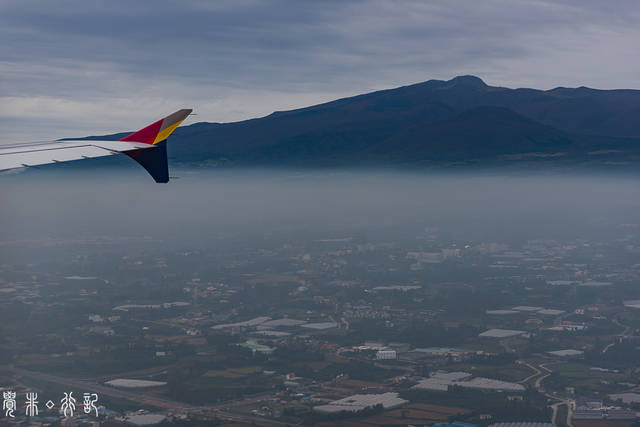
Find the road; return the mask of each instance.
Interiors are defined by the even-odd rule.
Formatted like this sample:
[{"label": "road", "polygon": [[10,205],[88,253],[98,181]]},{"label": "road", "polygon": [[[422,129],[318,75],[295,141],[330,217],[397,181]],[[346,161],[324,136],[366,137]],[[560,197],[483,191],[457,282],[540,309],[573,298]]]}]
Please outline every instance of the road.
[{"label": "road", "polygon": [[557,415],[559,406],[560,406],[564,403],[560,401],[561,402],[557,402],[551,405],[552,411],[553,409],[552,419],[551,421],[554,426],[557,426]]},{"label": "road", "polygon": [[[620,334],[616,335],[616,338],[620,337],[621,338],[626,338],[632,336],[630,333],[632,329],[631,326],[625,325],[619,322],[618,318],[613,318],[612,322],[619,326],[624,328],[623,332]],[[617,339],[603,348],[602,353],[606,353],[611,347],[617,343]]]},{"label": "road", "polygon": [[535,377],[541,374],[542,372],[541,370],[525,361],[520,361],[519,359],[516,363],[524,365],[534,371],[535,372],[531,375],[522,380],[518,381],[518,383],[523,384],[527,383],[529,381]]},{"label": "road", "polygon": [[562,405],[566,405],[567,407],[566,425],[569,427],[574,427],[572,422],[573,410],[575,405],[575,401],[570,399],[565,399],[567,400],[562,400],[550,406],[553,408],[552,423],[557,426],[557,419],[558,407]]},{"label": "road", "polygon": [[545,365],[551,364],[557,362],[539,363],[535,366],[527,361],[518,361],[517,363],[524,365],[533,370],[533,374],[518,382],[523,384],[535,379],[532,385],[539,392],[549,399],[558,401],[549,406],[553,409],[552,419],[552,423],[557,426],[557,421],[558,407],[566,403],[568,409],[566,423],[569,427],[573,427],[572,421],[573,409],[576,401],[556,396],[545,391],[542,386],[542,382],[554,372]]},{"label": "road", "polygon": [[545,365],[546,364],[539,364],[538,366],[540,369],[545,371],[545,374],[537,378],[534,384],[534,387],[539,391],[544,393],[544,390],[543,390],[541,385],[542,381],[552,374],[552,370],[548,369]]},{"label": "road", "polygon": [[526,366],[535,372],[534,373],[522,380],[518,381],[520,384],[524,384],[536,378],[535,382],[532,384],[535,389],[539,391],[544,393],[541,384],[544,379],[551,375],[552,371],[545,366],[545,364],[538,364],[537,367],[528,362],[520,360],[516,363]]}]

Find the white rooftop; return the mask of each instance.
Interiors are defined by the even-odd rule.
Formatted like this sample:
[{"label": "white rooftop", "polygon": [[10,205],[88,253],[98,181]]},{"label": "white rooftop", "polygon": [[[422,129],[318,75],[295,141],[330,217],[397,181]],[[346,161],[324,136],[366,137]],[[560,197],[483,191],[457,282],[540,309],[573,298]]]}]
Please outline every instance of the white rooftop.
[{"label": "white rooftop", "polygon": [[632,308],[640,308],[640,300],[626,300],[628,301],[624,301],[624,306]]},{"label": "white rooftop", "polygon": [[565,313],[565,311],[564,310],[550,309],[543,309],[538,311],[539,314],[556,316]]},{"label": "white rooftop", "polygon": [[573,356],[582,355],[584,352],[580,350],[570,349],[566,349],[564,350],[550,351],[546,353],[556,356],[562,356],[560,357],[569,356]]},{"label": "white rooftop", "polygon": [[388,392],[389,393],[375,394],[359,394],[347,397],[339,400],[333,401],[325,405],[320,405],[313,408],[315,411],[327,413],[332,413],[344,411],[357,412],[362,410],[368,407],[372,407],[377,405],[381,405],[386,409],[394,408],[402,405],[408,401],[398,397],[398,393]]},{"label": "white rooftop", "polygon": [[495,423],[488,426],[490,427],[554,427],[553,423],[537,422],[502,422],[500,423]]},{"label": "white rooftop", "polygon": [[337,327],[337,323],[335,322],[320,322],[318,323],[311,323],[300,325],[302,327],[312,329],[320,330],[324,329],[328,329]]},{"label": "white rooftop", "polygon": [[579,286],[590,287],[600,287],[609,286],[613,284],[610,282],[590,281],[589,281],[579,284]]},{"label": "white rooftop", "polygon": [[142,388],[163,386],[167,384],[166,382],[158,381],[143,380],[131,379],[115,379],[104,383],[115,387],[126,388]]},{"label": "white rooftop", "polygon": [[520,312],[515,310],[501,309],[497,309],[495,310],[488,310],[487,309],[486,314],[493,315],[507,315],[516,314]]},{"label": "white rooftop", "polygon": [[394,285],[392,286],[378,286],[373,288],[372,290],[375,291],[392,291],[397,290],[405,292],[411,290],[421,289],[421,286],[409,285]]},{"label": "white rooftop", "polygon": [[253,334],[260,335],[270,337],[281,337],[290,336],[291,334],[292,333],[282,331],[266,330],[259,330],[261,331],[257,331]]},{"label": "white rooftop", "polygon": [[131,309],[155,309],[164,308],[166,309],[176,307],[183,307],[191,304],[188,302],[178,301],[176,302],[171,302],[156,304],[130,304],[118,306],[113,308],[113,310],[120,311],[128,311]]},{"label": "white rooftop", "polygon": [[518,391],[524,391],[525,387],[520,384],[504,381],[492,379],[482,377],[478,377],[470,380],[457,383],[455,384],[467,388],[471,388],[487,390],[495,390]]},{"label": "white rooftop", "polygon": [[520,311],[535,312],[543,309],[542,307],[528,306],[517,306],[512,308],[514,309],[512,310]]},{"label": "white rooftop", "polygon": [[417,389],[424,389],[438,391],[447,391],[450,385],[453,385],[457,381],[463,380],[472,377],[472,374],[464,372],[444,372],[440,371],[435,373],[430,377],[422,380],[411,388]]},{"label": "white rooftop", "polygon": [[445,373],[437,372],[429,378],[422,380],[411,388],[418,389],[424,389],[438,391],[448,391],[450,386],[458,386],[467,388],[487,390],[501,390],[519,392],[525,389],[521,384],[481,377],[469,379],[472,374],[464,372],[457,372]]},{"label": "white rooftop", "polygon": [[246,321],[227,324],[223,324],[212,326],[212,329],[221,329],[239,327],[250,327],[260,325],[272,319],[266,316],[260,316],[262,317],[257,317]]},{"label": "white rooftop", "polygon": [[500,338],[504,338],[516,336],[521,335],[525,333],[525,331],[516,330],[500,329],[491,329],[486,331],[479,334],[480,337]]},{"label": "white rooftop", "polygon": [[165,416],[160,414],[141,414],[139,415],[134,415],[126,417],[126,421],[132,424],[141,426],[148,425],[152,425],[157,424],[161,422],[165,419]]},{"label": "white rooftop", "polygon": [[547,283],[553,286],[563,286],[572,285],[578,283],[577,281],[567,280],[553,280],[551,281],[547,281]]},{"label": "white rooftop", "polygon": [[453,383],[451,381],[437,378],[430,377],[432,378],[427,378],[420,381],[411,388],[416,389],[423,389],[437,391],[448,391],[449,386]]},{"label": "white rooftop", "polygon": [[621,393],[617,394],[613,394],[609,395],[609,398],[615,401],[620,399],[624,403],[640,403],[640,394],[636,393]]},{"label": "white rooftop", "polygon": [[579,325],[574,324],[570,325],[559,325],[547,328],[546,330],[555,331],[569,331],[584,330],[586,326],[582,325]]},{"label": "white rooftop", "polygon": [[297,326],[306,323],[305,321],[301,320],[294,319],[288,318],[280,318],[282,319],[278,319],[270,320],[265,322],[260,326],[275,327],[282,327]]},{"label": "white rooftop", "polygon": [[451,381],[458,381],[470,378],[472,374],[465,372],[460,371],[450,372],[436,371],[430,378],[436,378]]}]

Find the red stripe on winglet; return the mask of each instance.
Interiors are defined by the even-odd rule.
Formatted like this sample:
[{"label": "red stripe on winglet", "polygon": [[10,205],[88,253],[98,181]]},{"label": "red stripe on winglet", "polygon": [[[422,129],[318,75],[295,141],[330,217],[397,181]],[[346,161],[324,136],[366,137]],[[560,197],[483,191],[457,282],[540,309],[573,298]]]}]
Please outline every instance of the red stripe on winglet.
[{"label": "red stripe on winglet", "polygon": [[164,119],[162,119],[144,128],[121,139],[120,141],[140,142],[149,144],[153,144],[156,137],[161,128]]}]

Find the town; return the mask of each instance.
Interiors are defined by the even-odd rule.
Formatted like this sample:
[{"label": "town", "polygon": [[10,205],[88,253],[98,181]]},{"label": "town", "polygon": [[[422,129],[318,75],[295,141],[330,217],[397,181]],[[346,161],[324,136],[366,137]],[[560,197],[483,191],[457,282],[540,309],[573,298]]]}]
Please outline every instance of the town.
[{"label": "town", "polygon": [[[510,426],[512,422],[532,426],[632,426],[640,409],[640,344],[639,234],[637,224],[612,225],[607,237],[566,240],[527,240],[520,243],[466,240],[452,231],[421,225],[325,236],[315,232],[256,234],[165,246],[150,236],[62,238],[2,242],[0,273],[0,382],[5,400],[0,425],[144,425],[168,423],[179,425],[345,425],[349,426],[398,425]],[[74,415],[65,412],[61,400],[72,391],[77,405]],[[28,414],[27,394],[38,393],[39,415]]]}]

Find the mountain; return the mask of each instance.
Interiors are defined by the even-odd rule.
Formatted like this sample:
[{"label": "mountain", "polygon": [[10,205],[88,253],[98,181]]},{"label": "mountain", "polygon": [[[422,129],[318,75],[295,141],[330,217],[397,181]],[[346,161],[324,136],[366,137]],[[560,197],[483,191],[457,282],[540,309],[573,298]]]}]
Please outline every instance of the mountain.
[{"label": "mountain", "polygon": [[176,162],[186,164],[289,165],[404,165],[491,164],[501,162],[544,160],[556,163],[608,163],[635,162],[640,160],[640,90],[597,90],[584,87],[546,90],[517,89],[489,86],[475,76],[460,76],[447,81],[434,80],[389,90],[384,90],[290,111],[279,111],[265,117],[232,123],[199,123],[178,128],[169,145],[169,154]]}]

